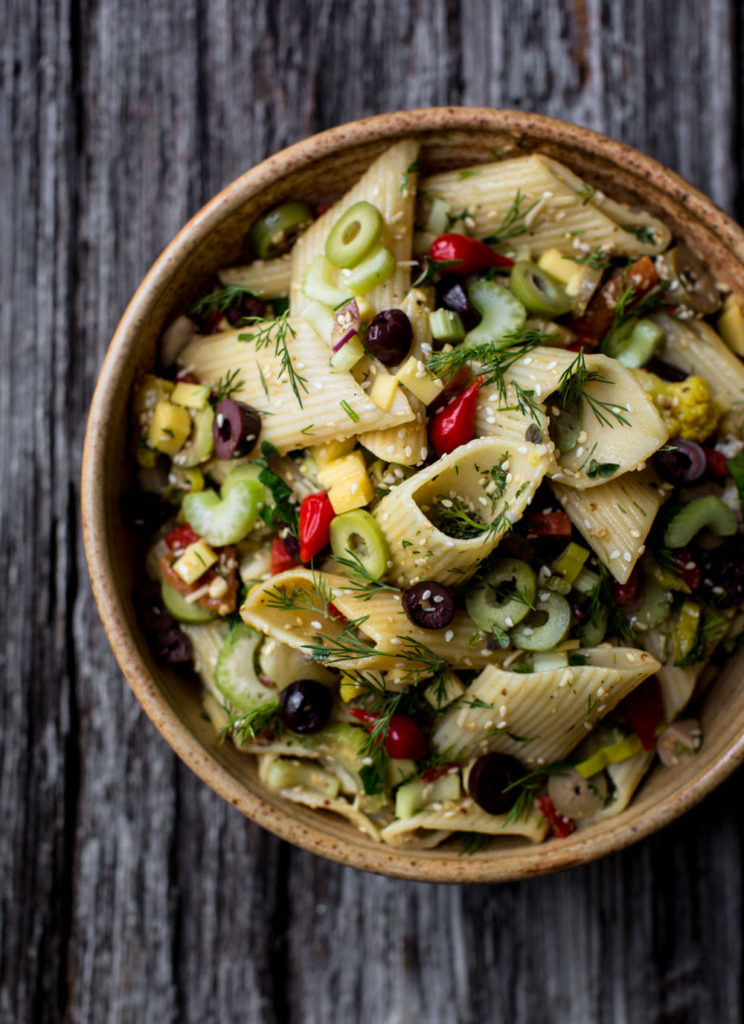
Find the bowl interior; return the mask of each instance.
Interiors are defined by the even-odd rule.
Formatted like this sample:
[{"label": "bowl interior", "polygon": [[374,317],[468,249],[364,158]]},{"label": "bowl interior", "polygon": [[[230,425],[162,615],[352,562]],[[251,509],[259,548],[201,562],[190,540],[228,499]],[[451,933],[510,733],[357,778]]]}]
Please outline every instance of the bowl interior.
[{"label": "bowl interior", "polygon": [[463,859],[456,841],[432,851],[406,851],[376,844],[339,818],[286,802],[259,784],[251,759],[218,740],[212,726],[202,718],[198,686],[154,662],[132,608],[131,593],[140,575],[143,551],[136,538],[123,529],[118,510],[119,498],[132,483],[127,444],[129,396],[136,371],[154,367],[157,341],[166,323],[209,287],[216,269],[249,259],[246,242],[249,225],[263,210],[288,197],[320,202],[339,196],[390,142],[409,135],[420,139],[422,173],[493,160],[493,153],[541,152],[560,160],[608,195],[643,207],[665,220],[675,233],[705,258],[716,278],[744,297],[744,233],[727,216],[678,177],[636,151],[591,132],[553,120],[515,112],[466,108],[440,108],[371,118],[315,136],[265,161],[225,189],[182,230],[151,270],[126,311],[107,354],[91,408],[83,464],[83,524],[89,568],[99,610],[121,668],[145,710],[177,753],[213,788],[251,818],[290,841],[333,859],[379,872],[434,881],[494,881],[562,869],[619,848],[664,824],[698,800],[734,768],[743,757],[744,691],[739,685],[744,651],[725,666],[706,695],[702,708],[703,748],[693,760],[675,769],[655,768],[624,813],[563,840],[538,846],[506,836],[484,851]]}]

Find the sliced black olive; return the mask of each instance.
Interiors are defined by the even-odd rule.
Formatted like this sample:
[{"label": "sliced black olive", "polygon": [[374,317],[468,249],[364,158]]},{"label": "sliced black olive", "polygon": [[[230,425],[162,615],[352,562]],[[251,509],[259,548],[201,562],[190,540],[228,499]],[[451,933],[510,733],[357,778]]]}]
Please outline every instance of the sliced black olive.
[{"label": "sliced black olive", "polygon": [[248,455],[256,445],[261,432],[261,418],[257,411],[244,403],[231,399],[223,399],[216,408],[213,429],[216,458],[223,460]]},{"label": "sliced black olive", "polygon": [[708,315],[719,309],[721,305],[721,298],[714,279],[700,259],[685,244],[680,244],[665,254],[664,262],[673,275],[673,282],[669,292],[672,301],[681,303],[696,311]]},{"label": "sliced black olive", "polygon": [[153,645],[155,656],[157,660],[166,664],[185,664],[193,659],[193,650],[190,638],[176,627],[167,630],[159,632],[155,635]]},{"label": "sliced black olive", "polygon": [[680,382],[687,379],[689,374],[680,368],[660,359],[654,358],[647,363],[645,369],[653,373],[657,376],[666,381],[673,382]]},{"label": "sliced black olive", "polygon": [[174,512],[174,507],[160,495],[151,491],[137,491],[124,494],[119,502],[123,521],[128,528],[137,532],[151,533],[158,529]]},{"label": "sliced black olive", "polygon": [[688,484],[699,480],[703,475],[706,469],[706,457],[703,449],[697,442],[676,438],[668,442],[664,449],[656,452],[653,458],[655,467],[665,481],[675,484]]},{"label": "sliced black olive", "polygon": [[138,609],[140,619],[144,628],[152,632],[162,632],[170,630],[174,626],[175,621],[172,615],[165,605],[160,584],[153,581],[147,581],[139,586],[135,593],[135,603]]},{"label": "sliced black olive", "polygon": [[486,812],[494,815],[506,813],[514,804],[519,794],[517,788],[508,788],[525,775],[525,770],[518,760],[508,755],[497,753],[491,753],[483,756],[477,760],[471,769],[468,780],[468,789],[471,797]]},{"label": "sliced black olive", "polygon": [[266,305],[261,299],[256,296],[252,295],[248,292],[244,292],[237,299],[225,312],[225,316],[231,325],[235,325],[250,318],[263,318],[266,313]]},{"label": "sliced black olive", "polygon": [[282,722],[290,731],[300,734],[308,734],[317,732],[325,726],[329,719],[332,706],[332,695],[329,689],[320,682],[307,679],[301,679],[293,682],[281,691],[279,711]]},{"label": "sliced black olive", "polygon": [[451,275],[441,279],[436,287],[437,301],[437,306],[443,306],[454,311],[459,314],[467,330],[474,328],[481,321],[481,316],[470,302],[461,280]]},{"label": "sliced black olive", "polygon": [[705,552],[698,560],[701,578],[697,592],[703,599],[719,609],[732,608],[744,602],[744,537],[736,536],[726,540],[716,548]]},{"label": "sliced black olive", "polygon": [[438,582],[431,580],[426,580],[415,584],[405,590],[402,599],[403,608],[409,620],[415,625],[425,629],[442,629],[451,623],[455,613],[455,605],[453,597],[447,588]]},{"label": "sliced black olive", "polygon": [[393,366],[399,364],[409,352],[412,340],[412,326],[408,317],[401,309],[390,309],[378,313],[370,322],[368,326],[365,341],[366,347],[371,354],[386,366]]}]

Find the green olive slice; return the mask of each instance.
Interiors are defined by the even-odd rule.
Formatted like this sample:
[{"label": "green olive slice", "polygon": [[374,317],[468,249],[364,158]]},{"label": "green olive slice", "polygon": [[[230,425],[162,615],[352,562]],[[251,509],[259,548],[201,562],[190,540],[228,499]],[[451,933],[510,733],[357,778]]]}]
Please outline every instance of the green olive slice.
[{"label": "green olive slice", "polygon": [[373,516],[364,510],[358,509],[337,515],[330,523],[330,544],[334,556],[342,562],[358,562],[362,570],[362,574],[373,580],[379,580],[387,570],[389,551],[385,537]]},{"label": "green olive slice", "polygon": [[326,241],[325,253],[328,260],[336,266],[342,268],[353,268],[368,255],[380,238],[383,228],[383,219],[379,209],[372,204],[364,200],[355,203],[340,217],[331,230]]},{"label": "green olive slice", "polygon": [[305,203],[292,201],[280,205],[268,211],[255,221],[250,232],[251,243],[258,258],[263,259],[273,258],[288,250],[299,232],[312,221],[312,213]]},{"label": "green olive slice", "polygon": [[502,630],[510,628],[525,619],[534,604],[537,586],[535,573],[526,562],[515,558],[504,558],[496,561],[487,575],[475,584],[466,597],[466,609],[472,620],[480,629],[488,631],[494,628]]},{"label": "green olive slice", "polygon": [[674,277],[669,288],[669,294],[672,301],[681,303],[696,311],[708,315],[719,309],[721,305],[721,298],[714,279],[702,262],[685,244],[679,244],[665,255],[664,262]]},{"label": "green olive slice", "polygon": [[550,650],[565,639],[571,623],[571,608],[566,598],[554,592],[545,592],[539,595],[535,608],[511,633],[511,639],[514,645],[523,650],[530,651],[541,651]]},{"label": "green olive slice", "polygon": [[540,267],[528,261],[518,261],[512,268],[510,274],[510,289],[529,312],[551,318],[566,314],[571,308],[572,300],[560,283],[551,275]]}]

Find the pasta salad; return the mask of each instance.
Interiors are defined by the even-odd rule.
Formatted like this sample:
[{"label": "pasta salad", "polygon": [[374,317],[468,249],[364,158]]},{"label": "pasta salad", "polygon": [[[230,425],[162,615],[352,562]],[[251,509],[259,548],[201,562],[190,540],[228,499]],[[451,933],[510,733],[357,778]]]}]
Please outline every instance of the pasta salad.
[{"label": "pasta salad", "polygon": [[669,768],[694,755],[703,739],[693,706],[719,660],[741,643],[744,582],[741,502],[744,498],[744,320],[738,303],[661,220],[605,197],[556,160],[535,153],[428,175],[419,170],[418,143],[406,139],[388,148],[335,204],[315,208],[299,198],[263,212],[249,229],[253,262],[221,270],[213,285],[161,338],[159,370],[139,377],[133,398],[133,450],[139,485],[122,506],[127,521],[150,538],[137,606],[157,659],[196,671],[216,737],[255,758],[260,780],[292,802],[342,815],[375,841],[431,848],[458,832],[468,850],[504,834],[558,838],[624,810],[656,756]]}]

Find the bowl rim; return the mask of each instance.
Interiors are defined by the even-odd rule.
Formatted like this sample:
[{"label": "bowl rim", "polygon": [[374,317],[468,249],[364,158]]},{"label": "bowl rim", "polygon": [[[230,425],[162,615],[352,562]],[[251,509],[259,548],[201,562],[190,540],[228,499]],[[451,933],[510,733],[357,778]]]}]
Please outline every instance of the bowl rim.
[{"label": "bowl rim", "polygon": [[176,754],[206,784],[246,816],[286,841],[339,863],[398,878],[438,882],[486,882],[509,881],[557,871],[585,863],[624,848],[663,827],[696,804],[744,761],[744,735],[733,738],[717,759],[703,767],[688,784],[629,820],[605,819],[598,834],[576,832],[570,842],[539,844],[500,851],[499,859],[489,860],[488,852],[460,859],[420,859],[420,851],[386,846],[363,846],[331,836],[327,830],[293,819],[290,804],[282,812],[252,793],[209,753],[181,719],[152,678],[124,622],[123,603],[112,583],[112,564],[105,528],[106,509],[100,482],[105,469],[107,427],[110,420],[110,404],[106,397],[115,383],[130,344],[134,341],[149,308],[200,239],[274,179],[336,152],[434,130],[538,132],[543,140],[565,143],[569,138],[582,150],[628,167],[636,174],[662,185],[698,219],[702,220],[739,259],[744,259],[744,230],[709,199],[674,172],[633,147],[589,129],[543,115],[498,108],[446,106],[385,113],[343,124],[310,136],[274,154],[236,178],[191,217],[150,268],[126,308],[107,349],[90,406],[82,459],[81,502],[84,549],[95,602],[119,667],[150,720]]}]

